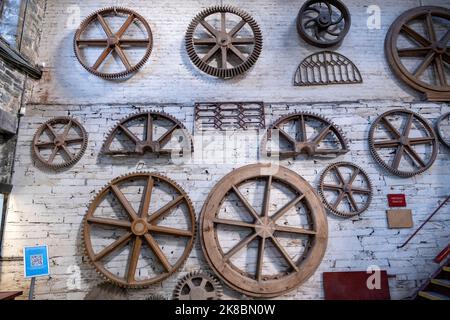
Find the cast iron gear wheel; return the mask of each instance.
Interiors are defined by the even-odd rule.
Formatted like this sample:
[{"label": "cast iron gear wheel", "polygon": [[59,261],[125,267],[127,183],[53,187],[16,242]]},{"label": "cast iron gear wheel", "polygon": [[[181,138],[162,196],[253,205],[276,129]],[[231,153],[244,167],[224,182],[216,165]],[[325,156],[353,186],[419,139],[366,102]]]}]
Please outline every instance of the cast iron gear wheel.
[{"label": "cast iron gear wheel", "polygon": [[[450,148],[450,131],[449,127],[450,119],[450,112],[448,112],[440,117],[437,122],[436,125],[436,132],[443,145],[444,145],[448,148]],[[448,122],[445,124],[446,126],[442,128],[442,125],[444,121]]]},{"label": "cast iron gear wheel", "polygon": [[[349,152],[348,141],[342,129],[330,120],[318,114],[309,112],[295,112],[281,117],[269,128],[263,142],[262,149],[269,157],[275,152],[282,159],[294,157],[304,154],[311,156],[338,156]],[[283,137],[289,144],[291,148],[287,150],[272,151],[269,147],[269,143],[273,143],[272,139],[274,132],[279,132],[279,138]],[[311,121],[318,122],[321,126],[317,131],[314,136],[310,136],[307,132],[307,124],[311,124]],[[319,145],[330,135],[332,135],[334,144],[333,148],[325,148]],[[295,134],[290,134],[283,130],[283,126],[289,123],[295,124]]]},{"label": "cast iron gear wheel", "polygon": [[181,279],[176,286],[173,295],[173,300],[220,300],[223,294],[222,287],[218,279],[217,279],[208,272],[199,271],[195,271],[188,274]]},{"label": "cast iron gear wheel", "polygon": [[[261,52],[263,43],[261,30],[255,20],[246,12],[232,6],[215,6],[206,9],[199,13],[192,21],[187,30],[186,37],[186,49],[191,60],[199,69],[208,74],[216,77],[225,78],[229,78],[234,77],[247,71],[255,64]],[[240,22],[233,26],[231,30],[227,30],[227,24],[226,15],[230,14],[241,17]],[[220,14],[220,27],[216,28],[205,19],[214,14]],[[200,25],[207,31],[209,37],[195,38],[196,31]],[[250,28],[253,35],[237,36],[247,24]],[[209,49],[204,56],[199,56],[197,48],[206,47]],[[217,66],[210,63],[217,57]],[[250,49],[251,53],[246,56],[245,53],[249,51],[243,49]],[[237,58],[238,63],[234,62]],[[231,57],[235,58],[233,61]]]},{"label": "cast iron gear wheel", "polygon": [[[347,218],[359,215],[369,208],[373,194],[371,181],[367,173],[360,167],[352,163],[346,162],[339,162],[330,165],[325,169],[320,178],[319,193],[321,196],[325,205],[330,212],[336,215]],[[332,203],[327,193],[328,192],[338,192],[337,198]],[[348,202],[349,210],[338,209],[343,202],[345,198]],[[347,168],[351,170],[349,179],[345,178],[342,168]],[[337,184],[329,182],[333,174],[333,172],[337,180]],[[355,195],[360,195],[363,199],[361,204],[355,199]],[[355,185],[359,182],[359,186]]]},{"label": "cast iron gear wheel", "polygon": [[[90,204],[83,222],[83,244],[89,260],[103,278],[121,287],[138,288],[143,288],[162,281],[178,270],[187,258],[194,244],[196,231],[195,212],[191,200],[183,189],[174,181],[157,173],[137,172],[115,178],[98,193]],[[122,276],[107,267],[105,259],[113,253],[118,251],[131,242],[130,253]],[[168,236],[172,239],[180,238],[185,239],[184,250],[176,250],[182,254],[178,257],[170,256],[174,252],[167,253],[154,237],[158,235]],[[143,269],[139,264],[142,248],[145,243],[152,254],[154,262],[151,267],[154,274],[148,277],[137,279],[136,274],[137,269]],[[116,238],[112,243],[104,247],[94,243],[99,237],[93,237],[92,225],[112,229]],[[186,229],[159,225],[160,221],[169,218],[181,206],[185,206],[186,211],[183,215],[187,225]],[[111,201],[121,207],[126,218],[114,217],[96,215],[97,211],[105,215],[105,208],[104,201],[109,196],[113,197]],[[138,190],[128,189],[129,185],[138,182],[142,183]],[[167,203],[157,205],[162,199],[169,196],[173,199]],[[157,210],[150,213],[151,206],[150,200]],[[122,236],[117,232],[122,231]]]},{"label": "cast iron gear wheel", "polygon": [[[138,112],[126,117],[118,122],[108,133],[102,147],[102,153],[106,155],[131,155],[135,154],[142,155],[147,152],[151,152],[157,154],[171,154],[175,151],[183,152],[189,150],[189,152],[193,151],[193,143],[192,138],[185,126],[181,122],[171,115],[164,112],[150,111],[145,112]],[[112,149],[112,143],[119,133],[126,135],[133,145],[133,149],[127,149],[121,144],[122,149]],[[155,127],[155,120],[164,120],[171,126],[161,136],[156,139],[153,132]],[[175,132],[180,133],[182,147],[178,150],[166,149],[165,147],[171,140]],[[137,120],[145,120],[141,124],[144,130],[142,133],[142,140],[139,135],[131,130],[129,124],[140,125]]]},{"label": "cast iron gear wheel", "polygon": [[[86,150],[88,142],[88,135],[83,126],[75,119],[71,117],[57,117],[48,121],[39,127],[36,132],[33,139],[33,156],[43,165],[51,169],[57,170],[66,168],[71,166],[78,162],[82,157]],[[57,160],[59,157],[60,161]]]},{"label": "cast iron gear wheel", "polygon": [[322,48],[332,47],[341,43],[349,31],[351,24],[351,15],[344,3],[338,0],[308,0],[300,9],[297,19],[297,29],[299,34],[308,44]]},{"label": "cast iron gear wheel", "polygon": [[[143,16],[132,10],[121,7],[108,7],[94,12],[83,21],[75,33],[74,42],[74,49],[76,57],[82,66],[90,73],[106,79],[118,79],[126,77],[134,73],[138,70],[146,63],[152,52],[153,40],[151,28]],[[112,52],[116,53],[126,70],[115,72],[98,71],[106,59]],[[83,49],[87,47],[105,48],[104,50],[93,65],[88,65],[83,53]],[[90,39],[82,37],[85,32],[95,22],[99,23],[102,29],[105,34],[105,38],[97,39]],[[137,22],[144,27],[138,29],[145,30],[146,34],[144,38],[135,39],[131,38],[125,38],[124,36],[132,24]],[[126,54],[124,49],[128,50],[132,48],[145,48],[145,52],[142,57],[136,64],[132,64]],[[105,17],[112,16],[114,17],[123,16],[127,17],[124,23],[117,32],[113,32]]]},{"label": "cast iron gear wheel", "polygon": [[[412,111],[403,109],[394,109],[383,114],[376,119],[372,125],[369,132],[369,146],[372,155],[377,162],[389,172],[397,176],[407,178],[423,173],[431,167],[436,159],[438,152],[438,140],[432,127],[425,118]],[[395,149],[392,161],[384,159],[379,151],[385,149]],[[384,126],[390,138],[381,139],[377,137],[380,125]],[[390,118],[403,118],[404,122],[403,128],[398,128],[391,122]],[[424,155],[430,154],[427,159],[420,155],[416,148],[421,145],[426,147],[430,147],[430,150],[425,149],[420,152]],[[400,169],[402,160],[409,161],[411,170]],[[411,136],[411,132],[414,127],[421,135]]]}]

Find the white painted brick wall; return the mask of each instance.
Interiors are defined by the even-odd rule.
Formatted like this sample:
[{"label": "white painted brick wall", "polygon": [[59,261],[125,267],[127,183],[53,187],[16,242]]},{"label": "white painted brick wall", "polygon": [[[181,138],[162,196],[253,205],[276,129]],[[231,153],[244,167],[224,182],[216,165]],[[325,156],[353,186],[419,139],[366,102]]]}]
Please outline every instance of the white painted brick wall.
[{"label": "white painted brick wall", "polygon": [[[84,256],[81,243],[81,222],[89,202],[97,191],[114,177],[137,170],[157,171],[177,181],[189,194],[198,215],[211,188],[233,168],[257,161],[257,149],[254,144],[243,158],[240,150],[232,150],[241,163],[216,164],[208,163],[179,166],[168,163],[167,159],[148,156],[116,160],[98,155],[107,131],[122,117],[139,110],[163,110],[178,118],[192,131],[193,125],[193,102],[215,100],[262,100],[266,102],[267,125],[273,123],[279,116],[296,110],[313,111],[331,118],[340,125],[350,140],[351,152],[335,160],[300,159],[283,161],[283,165],[297,172],[316,188],[321,171],[330,163],[340,160],[356,162],[370,174],[375,192],[371,208],[359,218],[344,220],[329,215],[329,242],[327,252],[317,272],[303,285],[284,297],[292,299],[323,299],[322,273],[328,271],[364,270],[371,265],[377,265],[396,276],[389,280],[393,299],[401,299],[413,293],[419,285],[437,267],[431,260],[449,241],[449,206],[442,210],[406,248],[399,250],[395,247],[408,237],[412,230],[388,230],[386,221],[387,193],[405,193],[417,227],[434,210],[439,200],[450,193],[450,151],[441,146],[437,160],[431,169],[422,175],[406,180],[387,174],[374,162],[368,149],[367,136],[370,125],[376,117],[393,106],[411,108],[432,122],[441,114],[450,110],[449,105],[410,101],[418,97],[391,75],[384,58],[383,43],[387,28],[398,14],[421,3],[447,5],[449,1],[378,1],[383,14],[382,30],[368,31],[366,27],[366,7],[372,2],[346,1],[352,13],[353,23],[351,31],[339,51],[345,54],[359,66],[364,78],[363,85],[298,88],[291,86],[294,73],[300,61],[315,50],[299,40],[295,27],[296,12],[299,6],[298,1],[228,1],[251,13],[262,27],[265,42],[263,54],[253,69],[246,75],[227,81],[212,79],[200,73],[190,62],[184,50],[184,32],[191,18],[200,10],[221,1],[114,1],[115,5],[125,5],[136,9],[148,18],[154,32],[155,46],[150,62],[134,77],[122,83],[108,82],[91,76],[77,63],[72,50],[73,27],[66,25],[66,9],[79,1],[48,1],[39,58],[48,66],[46,77],[36,85],[24,118],[21,122],[13,183],[15,187],[10,203],[3,252],[4,256],[20,256],[23,245],[47,243],[50,250],[52,277],[38,279],[36,296],[40,299],[82,299],[92,286],[101,280]],[[71,169],[61,173],[43,172],[33,165],[29,144],[38,125],[58,115],[73,115],[82,122],[89,133],[89,144],[85,156]],[[130,291],[133,298],[143,298],[153,292],[162,292],[169,297],[177,281],[185,272],[207,268],[198,239],[182,270],[163,282],[148,289]],[[23,278],[21,263],[15,262],[2,262],[1,289],[27,288],[28,284]],[[81,8],[82,17],[103,6],[111,5],[111,1],[83,1]],[[73,266],[81,269],[82,289],[68,290],[67,283],[73,281]],[[236,293],[226,289],[227,298],[240,298]],[[155,104],[164,103],[164,108]]]}]

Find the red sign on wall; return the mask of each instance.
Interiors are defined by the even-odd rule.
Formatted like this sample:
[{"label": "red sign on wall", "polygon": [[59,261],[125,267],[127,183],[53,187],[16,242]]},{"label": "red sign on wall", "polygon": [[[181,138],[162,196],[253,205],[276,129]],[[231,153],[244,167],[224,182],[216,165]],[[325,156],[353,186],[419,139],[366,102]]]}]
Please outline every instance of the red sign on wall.
[{"label": "red sign on wall", "polygon": [[388,194],[387,198],[388,196],[389,207],[405,207],[407,206],[406,201],[406,196],[403,194]]}]

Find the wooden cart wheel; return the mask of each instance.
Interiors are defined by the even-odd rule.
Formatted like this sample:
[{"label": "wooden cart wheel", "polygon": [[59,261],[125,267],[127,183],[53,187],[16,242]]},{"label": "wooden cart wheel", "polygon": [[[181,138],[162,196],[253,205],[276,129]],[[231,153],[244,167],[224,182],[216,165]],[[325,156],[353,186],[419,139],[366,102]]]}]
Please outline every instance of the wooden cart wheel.
[{"label": "wooden cart wheel", "polygon": [[[76,56],[82,66],[89,72],[97,76],[107,79],[119,79],[127,76],[135,72],[143,66],[150,56],[153,44],[152,33],[150,26],[144,18],[136,12],[129,9],[118,7],[110,7],[95,12],[85,19],[81,24],[75,35],[74,42],[74,48]],[[121,64],[121,69],[113,72],[105,70],[106,60],[112,54],[116,54]],[[87,61],[85,51],[89,48],[101,48],[101,52],[91,64]],[[99,24],[103,34],[94,38],[90,38],[90,30],[94,24]],[[124,18],[125,20],[115,33],[112,22],[108,22],[109,17],[116,19]],[[130,29],[135,23],[139,32],[145,34],[137,37],[131,34]],[[134,64],[130,59],[135,56],[140,58]],[[138,52],[139,48],[146,50],[143,54]],[[126,52],[130,52],[127,56]]]},{"label": "wooden cart wheel", "polygon": [[[318,267],[326,250],[328,231],[325,209],[314,189],[302,178],[294,172],[282,167],[277,167],[275,171],[270,166],[255,164],[235,170],[220,181],[211,192],[202,210],[201,221],[202,247],[208,262],[222,280],[234,289],[249,296],[262,297],[272,297],[281,295],[294,289],[309,278]],[[246,196],[243,190],[249,183],[264,184],[262,204],[258,207]],[[230,244],[230,237],[235,232],[244,232],[235,243]],[[235,208],[235,218],[229,218],[231,208]],[[244,253],[245,258],[241,261],[239,253]],[[257,248],[252,252],[252,244],[256,244]],[[274,263],[274,270],[266,270]],[[229,203],[231,197],[235,197],[235,201]],[[286,243],[286,237],[291,238]],[[253,265],[255,270],[249,270]],[[252,190],[252,186],[247,187]]]},{"label": "wooden cart wheel", "polygon": [[[179,268],[187,257],[193,246],[195,234],[195,213],[189,197],[175,182],[161,175],[153,173],[133,173],[114,180],[99,192],[92,202],[85,217],[83,235],[86,252],[90,260],[99,273],[106,279],[122,287],[145,287],[159,282],[167,278]],[[164,235],[171,238],[181,238],[185,240],[185,248],[177,251],[181,253],[178,257],[164,249],[164,245],[155,240],[158,235]],[[122,267],[123,259],[110,266],[107,258],[119,259],[117,255],[127,244],[131,244],[129,250],[129,256],[126,260],[126,267]],[[181,222],[177,214],[176,225],[162,225],[162,221],[174,216],[184,205],[185,211]],[[144,245],[148,248],[153,256],[151,265],[143,264]],[[108,234],[108,238],[114,238],[113,242],[106,245],[107,240],[102,238],[104,228],[114,233]],[[151,269],[154,273],[147,277],[138,277],[139,271],[146,272]],[[109,202],[117,205],[112,210],[107,210]],[[122,216],[110,216],[118,210],[122,212]],[[93,230],[93,226],[100,227],[99,235]],[[156,202],[155,210],[151,212],[151,203]],[[161,192],[164,187],[169,191]],[[173,199],[167,202],[163,198]],[[133,183],[139,185],[132,188]],[[184,230],[182,224],[186,224]]]},{"label": "wooden cart wheel", "polygon": [[433,6],[425,6],[412,9],[407,11],[397,18],[391,27],[387,35],[385,45],[386,53],[388,61],[394,73],[409,85],[415,89],[426,94],[428,100],[441,101],[449,101],[450,99],[450,22],[450,9]]}]

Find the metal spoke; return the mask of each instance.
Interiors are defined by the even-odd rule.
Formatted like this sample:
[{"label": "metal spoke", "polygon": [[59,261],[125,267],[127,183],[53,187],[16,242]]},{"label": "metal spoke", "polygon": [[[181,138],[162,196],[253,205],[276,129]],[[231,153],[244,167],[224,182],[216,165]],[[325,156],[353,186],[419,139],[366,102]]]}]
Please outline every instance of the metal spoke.
[{"label": "metal spoke", "polygon": [[51,133],[54,137],[55,138],[57,138],[58,135],[57,134],[53,127],[49,124],[47,122],[46,128],[47,126],[47,128]]},{"label": "metal spoke", "polygon": [[347,195],[346,195],[348,200],[349,200],[350,205],[353,207],[354,211],[359,211],[358,205],[357,204],[352,194],[353,193],[347,193]]},{"label": "metal spoke", "polygon": [[336,209],[342,201],[346,193],[344,192],[340,192],[340,193],[335,202],[333,206],[334,209]]},{"label": "metal spoke", "polygon": [[296,144],[296,140],[294,139],[284,130],[282,128],[276,127],[275,130],[278,130],[280,134],[286,138],[290,143],[294,145]]},{"label": "metal spoke", "polygon": [[86,46],[105,47],[108,45],[107,39],[86,39],[80,40],[82,39],[77,39],[76,41],[79,46],[83,46],[82,45]]},{"label": "metal spoke", "polygon": [[57,145],[53,150],[48,160],[49,163],[52,164],[54,160],[59,149],[59,148]]},{"label": "metal spoke", "polygon": [[142,200],[142,204],[141,208],[140,217],[145,220],[147,220],[149,212],[150,203],[154,185],[154,181],[152,177],[149,176],[147,182]]},{"label": "metal spoke", "polygon": [[142,245],[142,241],[141,237],[137,236],[139,237],[135,237],[135,239],[131,255],[129,262],[127,276],[127,280],[129,283],[135,280],[135,275],[137,267],[139,261],[139,257],[141,250]]},{"label": "metal spoke", "polygon": [[152,142],[153,140],[153,119],[152,115],[148,113],[146,119],[147,117],[146,126],[146,133],[145,131],[146,141],[148,142]]},{"label": "metal spoke", "polygon": [[241,45],[250,45],[255,43],[255,39],[253,38],[232,38],[231,41],[232,44]]},{"label": "metal spoke", "polygon": [[328,134],[329,133],[332,126],[330,125],[328,125],[322,129],[314,140],[315,145],[316,144],[319,144]]},{"label": "metal spoke", "polygon": [[221,30],[222,32],[226,32],[226,14],[225,12],[221,12]]},{"label": "metal spoke", "polygon": [[151,223],[157,221],[160,217],[169,213],[173,207],[177,206],[180,202],[184,200],[184,196],[181,195],[176,198],[154,213],[149,217],[149,222]]},{"label": "metal spoke", "polygon": [[128,129],[128,128],[123,125],[119,125],[120,129],[136,144],[141,141],[140,140],[140,139],[136,137],[137,136]]},{"label": "metal spoke", "polygon": [[227,53],[228,49],[225,47],[221,47],[221,68],[223,69],[227,69]]},{"label": "metal spoke", "polygon": [[41,148],[47,148],[49,147],[53,148],[54,146],[54,142],[52,141],[48,141],[50,142],[43,142],[35,143],[35,146]]},{"label": "metal spoke", "polygon": [[193,39],[194,46],[195,45],[210,45],[218,43],[216,42],[218,41],[214,38],[203,38],[201,39]]},{"label": "metal spoke", "polygon": [[91,217],[87,219],[88,222],[94,224],[109,226],[113,227],[126,228],[131,228],[131,224],[129,221],[112,219],[106,218],[101,218]]},{"label": "metal spoke", "polygon": [[431,13],[428,13],[426,16],[426,24],[428,35],[431,41],[433,42],[437,41],[437,39],[435,31],[433,24],[432,16]]},{"label": "metal spoke", "polygon": [[408,116],[408,119],[405,125],[405,127],[403,131],[403,135],[404,137],[408,137],[410,133],[414,117],[413,113]]},{"label": "metal spoke", "polygon": [[342,175],[342,174],[337,166],[333,169],[335,169],[335,172],[341,184],[345,185],[345,180],[343,176]]},{"label": "metal spoke", "polygon": [[70,149],[69,151],[66,145],[62,145],[61,147],[64,152],[69,158],[71,160],[73,160],[75,156],[70,152]]},{"label": "metal spoke", "polygon": [[275,246],[282,254],[291,267],[297,272],[299,271],[298,267],[283,247],[276,238],[272,236],[271,239]]},{"label": "metal spoke", "polygon": [[93,258],[94,262],[96,262],[102,259],[114,251],[119,249],[125,245],[130,241],[132,237],[132,233],[128,232],[120,237],[120,238],[105,248]]},{"label": "metal spoke", "polygon": [[247,59],[246,58],[241,51],[234,46],[235,45],[230,44],[229,47],[230,50],[243,62]]},{"label": "metal spoke", "polygon": [[208,63],[217,51],[219,50],[220,46],[216,44],[206,55],[202,57],[202,61],[206,63]]},{"label": "metal spoke", "polygon": [[126,47],[130,46],[139,47],[146,47],[150,43],[150,39],[120,39],[119,42],[121,46],[126,46]]},{"label": "metal spoke", "polygon": [[176,124],[175,125],[165,132],[158,140],[158,142],[160,145],[162,147],[167,144],[172,136],[172,134],[179,126],[180,125]]},{"label": "metal spoke", "polygon": [[200,23],[210,34],[216,37],[217,37],[217,30],[213,27],[207,22],[205,20],[201,20]]},{"label": "metal spoke", "polygon": [[243,27],[246,23],[243,19],[228,33],[229,36],[233,38]]},{"label": "metal spoke", "polygon": [[115,51],[118,55],[122,62],[126,68],[128,70],[132,69],[132,64],[131,66],[130,62],[125,54],[123,50],[120,46],[116,46],[115,49]]},{"label": "metal spoke", "polygon": [[425,56],[433,49],[430,47],[422,47],[418,48],[409,48],[399,49],[397,50],[398,52],[399,57],[418,57]]},{"label": "metal spoke", "polygon": [[111,30],[109,26],[101,14],[99,14],[98,13],[97,18],[101,25],[104,31],[108,37],[112,37],[113,36],[113,32]]},{"label": "metal spoke", "polygon": [[409,140],[409,144],[410,146],[424,144],[433,143],[435,140],[435,138],[431,137],[425,137],[421,138],[410,138]]},{"label": "metal spoke", "polygon": [[394,169],[398,169],[400,164],[400,162],[403,156],[404,152],[404,147],[405,146],[401,145],[397,148],[396,154],[393,161],[393,165],[392,165]]},{"label": "metal spoke", "polygon": [[382,140],[378,141],[374,141],[374,146],[377,148],[396,148],[399,144],[400,143],[399,140],[385,140],[381,141]]},{"label": "metal spoke", "polygon": [[439,56],[437,56],[434,62],[438,79],[441,86],[447,86],[446,74],[444,68],[444,63],[443,58],[440,54]]},{"label": "metal spoke", "polygon": [[159,260],[166,271],[169,272],[172,270],[172,266],[168,260],[164,253],[161,249],[155,239],[148,233],[144,235],[145,238],[147,243],[154,253]]},{"label": "metal spoke", "polygon": [[73,138],[65,140],[65,142],[66,144],[81,143],[85,140],[84,139],[83,137],[78,137],[80,138]]},{"label": "metal spoke", "polygon": [[395,138],[400,138],[402,136],[399,131],[395,128],[389,120],[384,117],[382,117],[381,120],[388,130],[395,135]]},{"label": "metal spoke", "polygon": [[257,237],[257,234],[256,233],[252,233],[243,239],[229,251],[228,252],[228,253],[224,255],[224,262],[229,261],[229,259],[243,248],[246,246]]},{"label": "metal spoke", "polygon": [[302,114],[299,119],[299,132],[301,133],[302,137],[300,141],[300,142],[304,142],[308,141],[307,137],[306,126],[305,118],[303,114]]},{"label": "metal spoke", "polygon": [[405,149],[406,153],[421,167],[426,167],[426,165],[424,161],[422,159],[412,147],[408,146]]},{"label": "metal spoke", "polygon": [[323,184],[322,188],[324,189],[331,190],[339,191],[343,190],[343,185],[337,185]]},{"label": "metal spoke", "polygon": [[360,171],[358,168],[355,168],[353,173],[348,183],[350,185],[352,185],[354,182],[357,176],[359,175]]},{"label": "metal spoke", "polygon": [[99,57],[92,67],[94,70],[98,70],[98,69],[110,53],[111,53],[112,49],[113,48],[109,47],[105,49]]},{"label": "metal spoke", "polygon": [[111,185],[111,189],[120,203],[132,220],[134,220],[138,219],[138,216],[134,209],[131,205],[130,203],[125,196],[116,185]]},{"label": "metal spoke", "polygon": [[417,68],[413,73],[416,78],[420,77],[425,71],[433,61],[435,57],[435,52],[431,51],[427,54],[427,55],[424,60]]},{"label": "metal spoke", "polygon": [[134,14],[131,14],[127,19],[125,22],[116,34],[117,39],[118,38],[121,38],[126,31],[130,26],[132,22],[133,22],[135,18]]},{"label": "metal spoke", "polygon": [[353,193],[362,194],[371,194],[371,190],[366,189],[357,187],[353,187],[352,185],[352,191]]},{"label": "metal spoke", "polygon": [[271,217],[272,221],[275,222],[279,219],[292,208],[300,202],[305,196],[304,194],[303,194],[299,196],[290,201],[290,202],[283,207]]},{"label": "metal spoke", "polygon": [[403,25],[401,29],[401,31],[405,32],[410,38],[414,40],[419,44],[425,47],[430,46],[431,44],[431,42],[412,29],[408,26],[407,25]]}]

